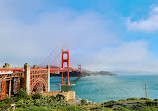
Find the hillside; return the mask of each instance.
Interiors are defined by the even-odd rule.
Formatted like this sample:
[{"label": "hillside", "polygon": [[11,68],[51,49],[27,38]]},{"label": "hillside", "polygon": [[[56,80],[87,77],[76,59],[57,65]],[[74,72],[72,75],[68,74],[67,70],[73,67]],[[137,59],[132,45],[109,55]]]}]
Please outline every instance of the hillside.
[{"label": "hillside", "polygon": [[112,76],[116,76],[117,74],[112,73],[108,71],[92,71],[86,70],[82,70],[82,75],[85,76],[91,76],[104,75]]}]

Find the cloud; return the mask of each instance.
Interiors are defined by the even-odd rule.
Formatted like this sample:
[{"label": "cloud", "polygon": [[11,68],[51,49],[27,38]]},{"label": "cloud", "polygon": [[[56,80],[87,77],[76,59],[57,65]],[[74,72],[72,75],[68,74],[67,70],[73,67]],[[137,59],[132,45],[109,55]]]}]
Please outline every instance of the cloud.
[{"label": "cloud", "polygon": [[[86,11],[85,13],[80,13],[71,9],[60,9],[55,11],[47,12],[48,11],[37,13],[40,9],[40,5],[36,6],[36,3],[34,4],[36,8],[30,8],[33,10],[28,10],[21,7],[25,4],[16,7],[13,5],[9,6],[10,2],[9,0],[6,2],[0,0],[0,50],[1,54],[0,57],[1,65],[7,62],[14,66],[23,66],[24,63],[27,62],[32,65],[36,64],[40,64],[47,55],[57,46],[61,47],[65,45],[70,47],[70,54],[71,64],[82,64],[82,67],[87,69],[94,70],[105,70],[121,72],[130,72],[134,73],[141,72],[152,72],[156,73],[156,67],[155,62],[157,59],[152,59],[152,52],[149,51],[148,46],[148,42],[143,40],[132,41],[128,42],[124,41],[118,34],[109,28],[110,24],[103,20],[100,15],[97,14],[90,11]],[[26,15],[20,11],[17,10],[22,10],[27,12],[27,18],[32,17],[28,22],[25,17],[21,17]],[[31,15],[29,13],[30,11]],[[152,68],[149,67],[152,66]]]},{"label": "cloud", "polygon": [[[26,62],[28,62],[33,65],[34,64],[38,64],[57,46],[61,47],[64,45],[69,45],[69,46],[77,49],[77,50],[81,48],[82,49],[86,50],[94,48],[101,47],[98,45],[97,47],[97,44],[106,44],[103,46],[108,46],[116,43],[120,41],[118,37],[116,37],[113,33],[112,35],[106,26],[108,24],[100,18],[97,14],[92,13],[88,13],[80,14],[71,10],[67,9],[60,10],[53,12],[44,12],[40,13],[34,22],[28,23],[14,16],[19,14],[20,17],[21,13],[17,11],[17,6],[16,8],[15,15],[12,14],[13,10],[15,10],[13,6],[9,11],[6,7],[9,5],[5,2],[1,2],[0,6],[2,5],[0,13],[0,42],[1,40],[0,47],[0,52],[2,53],[0,56],[0,61],[4,63],[4,62],[8,62],[12,64],[23,64]],[[115,41],[112,40],[115,39]],[[32,11],[35,12],[37,11]]]},{"label": "cloud", "polygon": [[127,28],[130,30],[134,30],[139,31],[137,30],[141,31],[152,32],[158,30],[158,24],[157,26],[158,22],[158,6],[152,6],[152,9],[150,13],[149,12],[149,17],[148,17],[145,19],[140,20],[136,21],[132,21],[130,20],[132,19],[128,18],[126,24],[127,22]]},{"label": "cloud", "polygon": [[108,47],[99,52],[91,54],[92,55],[89,59],[91,60],[91,64],[86,64],[85,68],[86,67],[89,69],[95,69],[100,70],[105,69],[103,70],[108,70],[119,73],[123,74],[138,74],[143,73],[143,74],[157,73],[156,66],[154,71],[152,66],[152,69],[150,65],[155,66],[155,59],[151,58],[153,59],[149,58],[152,57],[152,53],[148,50],[148,44],[147,42],[143,40],[138,40],[140,41],[124,42],[120,44],[116,47]]}]

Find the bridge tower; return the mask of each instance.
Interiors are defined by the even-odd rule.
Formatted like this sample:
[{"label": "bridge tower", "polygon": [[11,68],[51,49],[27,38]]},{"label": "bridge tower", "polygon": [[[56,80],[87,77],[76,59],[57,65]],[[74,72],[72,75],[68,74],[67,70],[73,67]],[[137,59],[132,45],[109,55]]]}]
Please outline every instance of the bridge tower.
[{"label": "bridge tower", "polygon": [[78,76],[81,77],[82,75],[81,65],[78,65]]},{"label": "bridge tower", "polygon": [[[64,63],[66,63],[68,71],[67,72],[67,80],[66,84],[70,84],[69,79],[69,50],[65,51],[62,49],[62,64],[61,68],[64,68]],[[61,84],[63,84],[63,72],[61,72]],[[66,55],[66,58],[64,58],[65,56],[63,55]]]},{"label": "bridge tower", "polygon": [[0,100],[6,99],[5,98],[5,94],[6,84],[6,80],[5,79],[1,79],[0,83],[1,81],[0,90],[1,90],[0,94],[1,92],[0,96]]}]

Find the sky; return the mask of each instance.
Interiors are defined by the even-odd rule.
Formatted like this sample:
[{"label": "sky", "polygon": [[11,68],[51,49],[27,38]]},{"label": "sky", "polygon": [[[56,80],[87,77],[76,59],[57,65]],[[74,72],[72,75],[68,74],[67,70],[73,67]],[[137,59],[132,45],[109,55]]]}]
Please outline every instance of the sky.
[{"label": "sky", "polygon": [[49,54],[56,47],[62,48],[63,46],[70,48],[70,64],[81,64],[83,69],[98,71],[102,70],[109,71],[120,74],[158,74],[158,52],[157,48],[158,44],[158,1],[156,0],[0,0],[0,66],[7,62],[13,67],[23,67],[23,64],[27,62],[31,65],[39,65]]}]

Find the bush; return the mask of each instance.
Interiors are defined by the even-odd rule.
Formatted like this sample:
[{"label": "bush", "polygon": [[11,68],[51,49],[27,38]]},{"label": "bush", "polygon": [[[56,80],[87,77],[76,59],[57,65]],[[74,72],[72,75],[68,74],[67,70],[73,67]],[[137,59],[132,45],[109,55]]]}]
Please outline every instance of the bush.
[{"label": "bush", "polygon": [[86,103],[89,105],[90,105],[93,103],[91,102]]},{"label": "bush", "polygon": [[156,101],[146,101],[145,105],[146,104],[148,106],[158,106],[158,102]]},{"label": "bush", "polygon": [[110,101],[102,103],[104,104],[104,107],[110,107],[110,108],[114,105],[118,105],[120,104],[116,101],[112,100]]},{"label": "bush", "polygon": [[10,108],[11,105],[6,103],[3,101],[1,102],[0,103],[0,111],[5,111],[9,108]]},{"label": "bush", "polygon": [[[62,99],[59,101],[59,98],[54,100],[52,97],[48,96],[43,96],[39,99],[35,99],[34,101],[34,105],[36,106],[40,106],[38,107],[42,106],[45,107],[52,108],[60,106],[66,106],[67,104],[67,102],[66,101]],[[61,97],[61,96],[60,95],[60,97]]]},{"label": "bush", "polygon": [[22,108],[17,109],[14,111],[53,111],[55,110],[44,107],[41,107],[31,106],[32,107]]},{"label": "bush", "polygon": [[35,93],[32,97],[32,99],[40,99],[42,97],[39,93]]},{"label": "bush", "polygon": [[126,99],[129,101],[130,100],[140,100],[137,98],[134,97]]},{"label": "bush", "polygon": [[82,105],[86,105],[87,104],[87,100],[86,99],[82,99],[81,102]]},{"label": "bush", "polygon": [[21,99],[31,99],[31,97],[27,94],[26,90],[22,89],[18,90],[20,91],[15,95],[15,101],[17,101]]},{"label": "bush", "polygon": [[28,100],[30,99],[21,99],[17,102],[16,103],[16,107],[21,108],[19,107],[23,108],[26,108],[34,105],[33,100],[32,99]]},{"label": "bush", "polygon": [[14,98],[6,98],[3,100],[0,101],[3,102],[6,104],[13,104],[14,102]]},{"label": "bush", "polygon": [[149,98],[145,98],[143,97],[139,99],[142,100],[147,100],[151,101],[153,100]]},{"label": "bush", "polygon": [[158,101],[158,99],[154,99],[153,101]]},{"label": "bush", "polygon": [[121,99],[117,101],[121,101],[125,102],[127,100],[125,99]]},{"label": "bush", "polygon": [[0,101],[0,111],[5,111],[12,106],[10,105],[14,103],[14,99],[12,98],[5,98],[5,99]]},{"label": "bush", "polygon": [[57,99],[55,98],[57,97],[51,96],[49,97],[53,100]]},{"label": "bush", "polygon": [[[70,107],[66,107],[66,111],[75,111],[75,106],[68,106]],[[84,111],[81,107],[77,106],[76,107],[76,111]]]},{"label": "bush", "polygon": [[94,111],[99,111],[103,110],[103,107],[99,106],[100,107],[96,107],[89,109],[93,111],[96,110]]},{"label": "bush", "polygon": [[65,96],[58,94],[56,96],[56,100],[58,101],[65,100]]},{"label": "bush", "polygon": [[140,104],[136,105],[130,105],[132,106],[127,108],[130,110],[135,111],[152,111],[151,108],[152,107],[147,107],[147,106],[143,104]]},{"label": "bush", "polygon": [[121,111],[127,111],[129,110],[121,106],[117,107],[119,108],[115,108],[112,110]]}]

